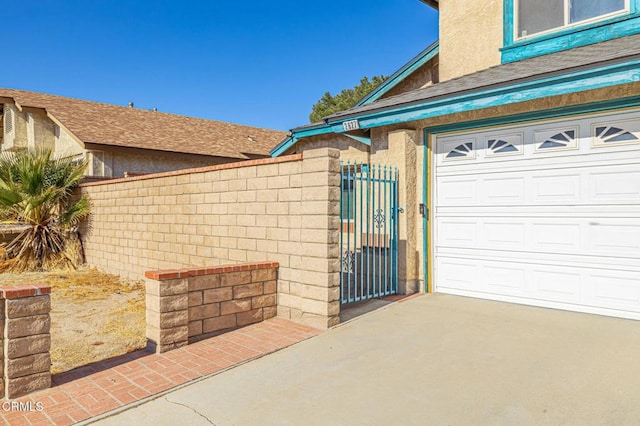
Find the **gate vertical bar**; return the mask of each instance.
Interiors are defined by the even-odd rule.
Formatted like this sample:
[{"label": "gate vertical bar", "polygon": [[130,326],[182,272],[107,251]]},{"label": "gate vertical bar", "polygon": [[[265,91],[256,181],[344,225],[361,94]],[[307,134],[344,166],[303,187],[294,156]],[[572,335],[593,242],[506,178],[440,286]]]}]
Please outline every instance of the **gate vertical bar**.
[{"label": "gate vertical bar", "polygon": [[393,265],[394,263],[393,272],[393,294],[397,293],[398,287],[398,249],[399,227],[399,192],[398,194],[399,186],[399,171],[397,167],[395,169],[395,176],[393,184],[394,194],[394,204],[393,208],[394,210],[395,222],[393,231]]},{"label": "gate vertical bar", "polygon": [[360,201],[359,216],[358,224],[360,229],[355,229],[355,235],[359,242],[360,248],[360,274],[358,300],[362,299],[363,294],[364,280],[364,245],[362,239],[362,234],[363,226],[362,222],[363,218],[363,193],[364,189],[363,180],[363,174],[366,171],[364,163],[360,163],[360,167],[361,172],[359,178],[360,192],[359,203]]},{"label": "gate vertical bar", "polygon": [[[367,277],[366,282],[367,294],[371,279],[370,258],[369,252],[370,248],[370,208],[371,199],[373,196],[373,192],[371,189],[371,176],[374,171],[373,166],[370,166],[367,175],[367,187],[368,189],[366,203],[367,212],[365,216],[366,218],[366,226],[367,230],[366,235],[366,243],[367,241],[366,250],[367,250],[366,255],[366,265]],[[362,295],[364,299],[365,297],[364,291]]]},{"label": "gate vertical bar", "polygon": [[383,248],[382,248],[384,255],[383,263],[384,265],[384,289],[383,291],[381,285],[381,292],[386,295],[388,291],[389,279],[389,269],[387,265],[388,263],[388,248],[389,250],[387,239],[387,221],[393,213],[390,209],[386,208],[391,205],[388,198],[387,190],[388,184],[387,167],[385,164],[384,171],[384,180],[385,184],[383,185],[384,189],[384,208],[387,213],[385,216],[384,224],[383,241]]},{"label": "gate vertical bar", "polygon": [[[351,178],[352,174],[350,162],[348,160],[347,165],[347,201],[346,199],[347,209],[346,221],[347,229],[347,248],[346,253],[349,260],[351,256],[351,236],[350,229],[351,207]],[[347,278],[347,301],[351,301],[351,271],[352,263],[348,261]],[[343,229],[344,227],[344,221],[343,223]]]},{"label": "gate vertical bar", "polygon": [[377,266],[377,270],[376,279],[377,277],[375,292],[375,296],[379,296],[380,281],[382,277],[381,272],[382,267],[381,260],[382,253],[380,239],[381,241],[382,220],[382,210],[381,206],[382,196],[381,186],[382,180],[382,166],[378,164],[378,174],[377,185],[378,197],[377,202],[376,225],[377,230],[376,241],[376,246],[377,254],[376,258]]},{"label": "gate vertical bar", "polygon": [[352,181],[352,215],[350,216],[349,227],[350,235],[353,227],[353,249],[352,254],[353,264],[353,283],[352,285],[350,280],[350,287],[353,285],[353,301],[358,300],[357,287],[357,282],[358,266],[357,257],[358,247],[355,230],[357,214],[357,197],[358,193],[356,177],[357,177],[358,163],[354,161],[353,172],[351,175]]},{"label": "gate vertical bar", "polygon": [[343,304],[345,302],[344,293],[344,246],[343,248],[344,240],[344,230],[343,223],[344,213],[343,209],[344,185],[344,165],[341,161],[340,176],[340,235],[339,239],[340,259],[340,299]]}]

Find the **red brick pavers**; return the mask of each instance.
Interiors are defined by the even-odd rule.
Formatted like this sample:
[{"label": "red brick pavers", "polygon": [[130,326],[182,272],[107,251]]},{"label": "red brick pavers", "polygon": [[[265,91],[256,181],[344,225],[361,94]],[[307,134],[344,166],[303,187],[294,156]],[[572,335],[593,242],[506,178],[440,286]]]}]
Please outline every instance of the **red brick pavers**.
[{"label": "red brick pavers", "polygon": [[195,343],[163,354],[156,354],[140,351],[73,370],[53,377],[53,387],[16,400],[0,402],[0,424],[14,425],[70,425],[107,412],[202,377],[262,356],[319,334],[321,331],[278,318],[274,318]]}]

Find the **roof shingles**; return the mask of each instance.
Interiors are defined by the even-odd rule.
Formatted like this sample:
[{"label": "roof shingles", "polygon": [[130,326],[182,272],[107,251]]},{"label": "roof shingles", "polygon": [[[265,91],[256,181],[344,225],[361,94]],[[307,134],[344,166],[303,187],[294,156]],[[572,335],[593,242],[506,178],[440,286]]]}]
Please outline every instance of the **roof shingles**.
[{"label": "roof shingles", "polygon": [[381,99],[370,104],[352,108],[330,115],[324,119],[329,121],[338,120],[355,115],[387,109],[405,105],[417,104],[435,99],[451,97],[458,95],[511,84],[517,82],[541,78],[555,74],[561,74],[580,69],[600,66],[604,64],[630,60],[640,58],[640,34],[636,34],[586,46],[496,66],[467,75],[446,81],[424,88]]},{"label": "roof shingles", "polygon": [[0,89],[0,97],[11,98],[22,107],[43,108],[83,142],[88,143],[222,157],[245,159],[255,156],[267,156],[272,148],[287,136],[285,132],[236,124],[113,105],[26,91],[10,89]]}]

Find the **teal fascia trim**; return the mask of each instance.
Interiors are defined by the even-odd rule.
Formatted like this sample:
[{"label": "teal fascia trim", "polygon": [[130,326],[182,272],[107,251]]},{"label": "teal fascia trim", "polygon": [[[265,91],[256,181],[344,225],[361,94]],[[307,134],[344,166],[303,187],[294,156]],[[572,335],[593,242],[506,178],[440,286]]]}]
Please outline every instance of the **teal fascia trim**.
[{"label": "teal fascia trim", "polygon": [[502,63],[506,63],[596,43],[616,38],[640,33],[640,0],[630,0],[630,8],[629,13],[590,23],[560,29],[556,31],[519,41],[514,41],[514,30],[515,26],[514,5],[515,0],[504,0],[503,18],[504,22],[504,29],[503,38],[504,46],[501,50],[502,54]]},{"label": "teal fascia trim", "polygon": [[270,155],[273,157],[277,157],[283,154],[288,148],[292,146],[297,142],[297,138],[291,137],[292,136],[288,137],[280,143],[270,151]]},{"label": "teal fascia trim", "polygon": [[467,130],[519,123],[572,116],[576,115],[609,111],[640,106],[640,96],[634,96],[632,97],[622,98],[591,103],[543,110],[533,111],[525,113],[504,116],[444,125],[428,127],[424,129],[425,138],[430,134],[436,134]]},{"label": "teal fascia trim", "polygon": [[407,78],[409,76],[419,68],[425,64],[439,53],[439,44],[437,40],[397,71],[383,83],[366,96],[354,106],[357,106],[355,107],[369,104],[377,100]]},{"label": "teal fascia trim", "polygon": [[358,136],[346,133],[342,133],[342,135],[343,135],[359,142],[368,146],[371,146],[371,141],[370,137],[366,137]]},{"label": "teal fascia trim", "polygon": [[485,108],[522,102],[546,97],[560,95],[636,82],[640,81],[640,60],[636,60],[625,63],[612,65],[593,70],[582,71],[564,75],[550,77],[500,88],[406,106],[399,106],[395,108],[377,112],[365,112],[361,115],[344,117],[334,123],[330,123],[332,127],[338,128],[342,122],[357,119],[361,129],[401,123]]},{"label": "teal fascia trim", "polygon": [[288,137],[269,152],[272,157],[277,157],[281,155],[298,142],[298,140],[307,137],[324,134],[333,133],[332,128],[329,126],[323,124],[315,127],[303,128],[297,130],[295,129],[291,131],[292,135]]}]

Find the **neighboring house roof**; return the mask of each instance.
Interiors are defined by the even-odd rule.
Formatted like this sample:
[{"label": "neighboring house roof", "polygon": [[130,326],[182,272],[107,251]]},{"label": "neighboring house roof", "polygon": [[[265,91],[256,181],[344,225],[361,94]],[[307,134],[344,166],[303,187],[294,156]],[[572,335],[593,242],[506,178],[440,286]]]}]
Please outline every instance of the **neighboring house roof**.
[{"label": "neighboring house roof", "polygon": [[600,67],[609,64],[628,61],[640,56],[640,34],[615,39],[595,44],[496,66],[471,74],[446,81],[424,88],[382,99],[370,104],[352,108],[326,117],[325,122],[396,107],[424,102],[430,100],[453,97],[477,91],[503,86],[512,85],[516,82],[522,82],[539,79],[543,76],[548,76]]},{"label": "neighboring house roof", "polygon": [[230,123],[183,116],[141,109],[125,107],[39,93],[9,89],[0,89],[0,98],[12,98],[19,108],[28,107],[45,109],[47,113],[80,140],[86,143],[203,155],[245,159],[252,155],[269,155],[270,150],[286,137],[286,132],[272,130]]},{"label": "neighboring house roof", "polygon": [[419,68],[425,64],[439,53],[439,44],[437,40],[409,61],[380,85],[372,91],[355,105],[355,107],[369,104],[377,100],[407,78]]}]

